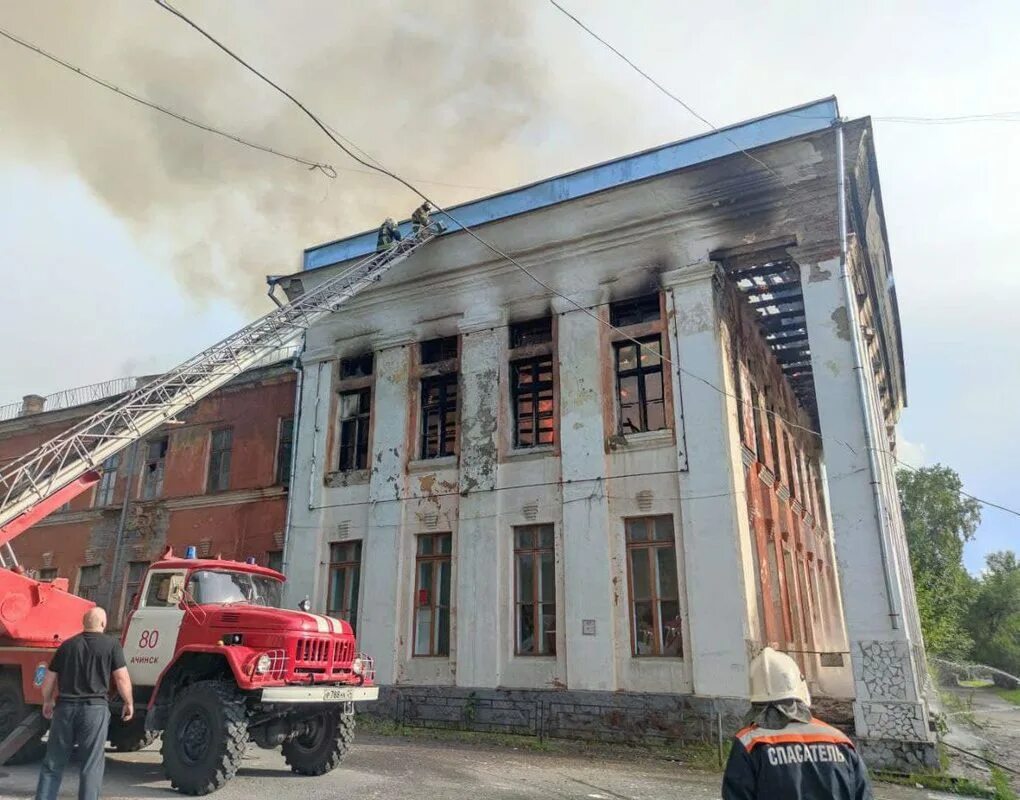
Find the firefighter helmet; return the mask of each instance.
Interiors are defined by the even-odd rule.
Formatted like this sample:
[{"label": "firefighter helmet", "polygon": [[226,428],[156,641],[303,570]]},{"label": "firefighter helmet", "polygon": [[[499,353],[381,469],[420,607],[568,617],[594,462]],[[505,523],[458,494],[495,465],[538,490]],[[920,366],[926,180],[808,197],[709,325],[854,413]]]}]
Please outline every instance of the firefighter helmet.
[{"label": "firefighter helmet", "polygon": [[796,662],[788,655],[777,651],[770,647],[765,647],[750,663],[751,703],[766,703],[792,699],[798,699],[810,707],[811,699],[807,685]]}]

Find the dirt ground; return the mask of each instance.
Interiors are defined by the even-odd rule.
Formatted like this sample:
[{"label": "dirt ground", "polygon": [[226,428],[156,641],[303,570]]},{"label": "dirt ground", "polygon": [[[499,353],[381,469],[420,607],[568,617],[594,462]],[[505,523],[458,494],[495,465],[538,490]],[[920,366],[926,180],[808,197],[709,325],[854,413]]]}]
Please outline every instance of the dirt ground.
[{"label": "dirt ground", "polygon": [[[991,688],[953,687],[942,691],[950,696],[944,708],[950,722],[950,731],[944,738],[951,764],[951,772],[986,781],[990,772],[990,765],[975,756],[982,756],[1020,772],[1020,707],[1004,699]],[[1020,775],[1010,773],[1009,777],[1014,789],[1020,791]]]},{"label": "dirt ground", "polygon": [[[237,777],[213,796],[218,800],[246,800],[257,797],[278,800],[329,800],[344,798],[391,800],[465,800],[507,800],[511,798],[583,800],[717,800],[720,796],[720,775],[692,770],[662,758],[618,755],[548,752],[398,737],[362,736],[342,768],[319,778],[297,777],[288,772],[279,753],[252,747]],[[109,754],[103,797],[112,800],[123,798],[180,798],[163,778],[157,746],[129,755]],[[0,798],[24,798],[33,796],[38,767],[6,767],[10,774],[0,779]],[[948,795],[880,784],[876,789],[877,800],[930,800]],[[72,772],[66,776],[60,797],[75,798],[76,780]]]}]

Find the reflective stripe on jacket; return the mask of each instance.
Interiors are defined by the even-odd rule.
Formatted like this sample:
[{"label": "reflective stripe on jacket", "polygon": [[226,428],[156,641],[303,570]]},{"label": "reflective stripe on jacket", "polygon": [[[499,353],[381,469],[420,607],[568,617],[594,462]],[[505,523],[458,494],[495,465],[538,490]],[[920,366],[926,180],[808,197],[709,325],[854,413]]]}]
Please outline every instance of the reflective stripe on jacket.
[{"label": "reflective stripe on jacket", "polygon": [[792,722],[781,729],[769,729],[751,725],[736,734],[724,776],[722,800],[770,800],[777,797],[786,800],[873,800],[866,769],[849,738],[838,730],[812,717],[809,723]]}]

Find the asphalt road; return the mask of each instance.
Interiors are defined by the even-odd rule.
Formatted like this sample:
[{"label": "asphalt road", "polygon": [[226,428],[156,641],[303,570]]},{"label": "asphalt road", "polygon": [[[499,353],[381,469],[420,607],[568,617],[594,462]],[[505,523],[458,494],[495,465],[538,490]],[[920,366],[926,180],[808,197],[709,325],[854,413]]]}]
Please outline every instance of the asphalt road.
[{"label": "asphalt road", "polygon": [[[332,773],[315,779],[290,774],[278,752],[251,748],[236,778],[215,795],[216,800],[267,798],[274,800],[372,800],[501,800],[505,798],[561,798],[565,800],[716,800],[719,796],[719,776],[687,770],[675,762],[638,756],[630,757],[525,750],[398,737],[361,736],[344,766]],[[162,775],[157,744],[151,749],[130,755],[112,754],[108,758],[103,798],[178,798]],[[32,797],[38,767],[4,767],[10,775],[0,778],[0,798]],[[924,791],[882,785],[877,792],[878,800],[924,800],[943,796]],[[66,775],[60,797],[76,797],[76,780],[73,770]]]}]

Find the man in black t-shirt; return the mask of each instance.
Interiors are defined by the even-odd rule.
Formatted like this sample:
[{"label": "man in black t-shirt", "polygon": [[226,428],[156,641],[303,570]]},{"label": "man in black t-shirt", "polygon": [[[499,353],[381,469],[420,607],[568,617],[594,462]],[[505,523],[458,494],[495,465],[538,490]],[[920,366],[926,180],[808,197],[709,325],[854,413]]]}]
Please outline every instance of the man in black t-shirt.
[{"label": "man in black t-shirt", "polygon": [[118,641],[104,633],[107,623],[106,613],[99,606],[87,611],[83,619],[84,632],[67,640],[58,647],[43,681],[43,715],[51,721],[47,750],[42,766],[35,796],[37,800],[55,800],[59,791],[64,769],[75,746],[80,749],[81,769],[78,800],[99,800],[105,764],[105,745],[110,717],[108,696],[112,678],[124,704],[121,718],[126,722],[133,717],[133,700],[132,689],[122,649]]}]

